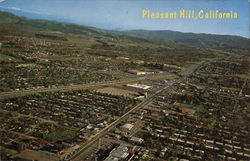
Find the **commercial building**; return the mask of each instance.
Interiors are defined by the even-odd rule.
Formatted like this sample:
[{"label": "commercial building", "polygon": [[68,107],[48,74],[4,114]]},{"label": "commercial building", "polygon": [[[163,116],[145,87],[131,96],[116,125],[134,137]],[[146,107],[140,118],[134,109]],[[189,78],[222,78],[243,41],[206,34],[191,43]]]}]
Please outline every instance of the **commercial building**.
[{"label": "commercial building", "polygon": [[127,123],[123,125],[120,127],[122,130],[128,130],[128,131],[132,129],[134,126],[133,124]]},{"label": "commercial building", "polygon": [[128,84],[125,86],[136,88],[142,89],[146,90],[152,87],[153,86],[147,86],[149,85],[134,83],[136,84]]}]

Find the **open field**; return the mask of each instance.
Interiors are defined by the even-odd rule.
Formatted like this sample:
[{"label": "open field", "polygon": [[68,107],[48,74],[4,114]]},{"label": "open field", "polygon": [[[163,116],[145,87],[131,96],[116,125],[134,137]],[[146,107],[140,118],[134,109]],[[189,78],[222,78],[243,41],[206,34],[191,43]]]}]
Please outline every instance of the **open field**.
[{"label": "open field", "polygon": [[119,95],[131,97],[136,94],[137,94],[137,93],[133,91],[125,90],[117,88],[111,87],[107,87],[99,89],[98,88],[97,92],[110,94],[115,95]]},{"label": "open field", "polygon": [[11,56],[10,56],[3,54],[0,53],[0,63],[1,63],[5,62],[3,63],[11,62],[22,62],[22,60],[17,59]]}]

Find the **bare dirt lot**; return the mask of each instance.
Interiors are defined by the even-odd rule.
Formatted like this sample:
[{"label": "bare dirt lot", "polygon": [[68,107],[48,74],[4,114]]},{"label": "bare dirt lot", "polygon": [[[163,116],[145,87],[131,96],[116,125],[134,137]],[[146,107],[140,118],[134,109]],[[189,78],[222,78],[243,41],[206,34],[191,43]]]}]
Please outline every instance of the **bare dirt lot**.
[{"label": "bare dirt lot", "polygon": [[131,97],[136,94],[138,93],[133,91],[121,89],[112,87],[106,87],[104,88],[98,89],[97,92],[104,93],[106,93],[114,95],[121,95]]},{"label": "bare dirt lot", "polygon": [[31,150],[26,149],[26,150],[23,151],[15,156],[16,157],[24,158],[27,159],[31,159],[31,160],[35,158],[37,159],[35,160],[44,161],[55,161],[59,160],[54,156],[50,155],[47,155],[43,153]]}]

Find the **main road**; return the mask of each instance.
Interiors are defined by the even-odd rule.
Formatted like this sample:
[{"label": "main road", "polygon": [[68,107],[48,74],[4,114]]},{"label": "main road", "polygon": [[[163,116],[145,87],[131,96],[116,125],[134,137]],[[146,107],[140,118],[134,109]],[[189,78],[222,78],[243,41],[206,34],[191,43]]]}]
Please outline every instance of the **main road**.
[{"label": "main road", "polygon": [[82,158],[81,157],[81,153],[82,153],[94,144],[99,139],[105,135],[112,129],[116,127],[116,125],[117,125],[127,118],[129,115],[143,107],[144,107],[152,101],[154,97],[173,84],[172,82],[171,84],[169,84],[163,88],[162,88],[156,92],[152,95],[151,95],[144,100],[144,101],[140,103],[124,114],[116,120],[103,129],[93,136],[91,140],[90,140],[86,143],[85,143],[79,148],[77,152],[72,155],[69,160],[72,161],[80,161],[84,159]]}]

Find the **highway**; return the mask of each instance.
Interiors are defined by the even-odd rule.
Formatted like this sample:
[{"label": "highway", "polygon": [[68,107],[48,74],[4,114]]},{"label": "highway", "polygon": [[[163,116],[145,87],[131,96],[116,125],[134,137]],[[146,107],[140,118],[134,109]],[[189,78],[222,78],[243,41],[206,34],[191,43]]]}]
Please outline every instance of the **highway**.
[{"label": "highway", "polygon": [[[110,86],[121,85],[131,83],[135,83],[139,81],[147,79],[144,75],[143,77],[131,78],[122,80],[103,82],[94,83],[84,84],[71,85],[63,86],[59,86],[44,88],[38,88],[21,90],[17,91],[1,92],[0,93],[0,99],[12,97],[16,97],[21,96],[38,93],[47,92],[67,91],[72,90],[79,90],[93,88],[98,88],[106,86]],[[153,80],[155,76],[151,76],[152,78]],[[163,75],[165,75],[164,73]]]},{"label": "highway", "polygon": [[[135,83],[144,79],[148,79],[144,77],[140,77],[138,78],[134,78],[123,80],[114,81],[104,82],[86,84],[70,85],[64,86],[60,86],[44,88],[38,88],[21,90],[17,91],[1,92],[0,93],[0,99],[12,97],[16,97],[21,96],[38,93],[47,92],[66,91],[73,90],[77,90],[93,88],[97,87],[110,86],[126,84],[131,83]],[[203,61],[192,67],[191,66],[187,72],[189,76],[191,74],[196,70],[194,69],[198,69],[197,66],[201,68],[201,64],[206,63]],[[155,77],[153,74],[153,78],[151,75],[152,79]]]},{"label": "highway", "polygon": [[96,87],[110,86],[114,85],[125,84],[138,81],[138,79],[130,79],[132,80],[120,81],[113,81],[102,83],[104,82],[99,83],[87,84],[73,85],[65,86],[53,87],[49,88],[31,89],[17,91],[3,92],[0,93],[0,98],[16,97],[30,94],[46,92],[67,91],[65,90],[75,90],[86,89]]}]

